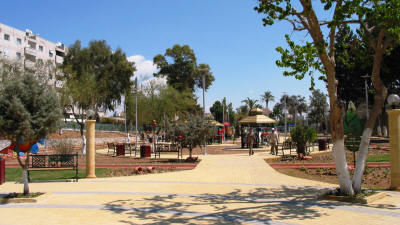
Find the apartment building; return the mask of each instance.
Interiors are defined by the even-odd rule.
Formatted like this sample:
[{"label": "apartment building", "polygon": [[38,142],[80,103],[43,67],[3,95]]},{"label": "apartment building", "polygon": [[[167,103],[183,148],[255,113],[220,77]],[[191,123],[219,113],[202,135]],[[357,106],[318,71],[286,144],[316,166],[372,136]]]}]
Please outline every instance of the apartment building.
[{"label": "apartment building", "polygon": [[0,56],[4,58],[9,60],[13,60],[22,61],[27,66],[35,65],[35,63],[40,61],[44,63],[49,61],[55,64],[54,65],[63,63],[63,58],[66,52],[65,46],[60,42],[54,43],[43,38],[39,34],[35,34],[31,31],[27,29],[24,31],[8,26],[4,24],[0,23]]}]

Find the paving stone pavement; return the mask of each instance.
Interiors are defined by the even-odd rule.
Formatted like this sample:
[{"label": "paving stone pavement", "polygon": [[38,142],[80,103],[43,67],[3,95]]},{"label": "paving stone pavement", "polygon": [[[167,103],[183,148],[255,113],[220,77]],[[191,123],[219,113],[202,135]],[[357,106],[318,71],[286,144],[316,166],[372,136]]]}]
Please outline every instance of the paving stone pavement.
[{"label": "paving stone pavement", "polygon": [[[0,205],[0,224],[163,224],[349,224],[400,224],[400,194],[395,192],[387,192],[389,197],[377,201],[373,204],[368,206],[317,200],[316,195],[334,186],[329,184],[286,176],[275,171],[265,163],[263,159],[269,156],[264,152],[249,156],[245,154],[200,156],[203,160],[194,170],[126,177],[83,179],[78,182],[69,183],[65,182],[52,182],[30,183],[31,192],[51,192],[47,198],[36,204],[12,204]],[[22,184],[10,182],[0,186],[0,193],[22,191]]]}]

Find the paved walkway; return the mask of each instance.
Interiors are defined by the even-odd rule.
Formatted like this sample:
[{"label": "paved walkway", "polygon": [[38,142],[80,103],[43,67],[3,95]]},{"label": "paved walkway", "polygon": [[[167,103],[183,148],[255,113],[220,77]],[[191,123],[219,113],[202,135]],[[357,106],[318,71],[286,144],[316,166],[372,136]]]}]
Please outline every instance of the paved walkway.
[{"label": "paved walkway", "polygon": [[[203,157],[203,161],[193,170],[140,176],[90,179],[85,179],[75,183],[56,182],[36,183],[30,183],[31,191],[51,192],[50,196],[36,204],[16,204],[0,205],[0,224],[158,224],[181,223],[188,224],[370,224],[400,224],[400,194],[390,192],[388,197],[368,206],[356,205],[326,201],[316,201],[316,195],[330,186],[329,184],[290,177],[276,172],[263,161],[267,153],[257,153],[253,157],[244,154],[228,155],[210,155]],[[0,193],[22,191],[22,184],[8,183],[0,186]]]}]

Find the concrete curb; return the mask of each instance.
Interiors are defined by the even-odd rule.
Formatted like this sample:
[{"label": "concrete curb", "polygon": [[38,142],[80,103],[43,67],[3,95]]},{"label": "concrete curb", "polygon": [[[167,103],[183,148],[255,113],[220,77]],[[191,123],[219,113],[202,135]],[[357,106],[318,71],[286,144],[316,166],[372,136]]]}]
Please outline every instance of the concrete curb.
[{"label": "concrete curb", "polygon": [[0,198],[0,203],[3,204],[20,203],[37,203],[42,200],[47,198],[50,194],[51,193],[45,193],[33,198],[3,198],[5,197]]}]

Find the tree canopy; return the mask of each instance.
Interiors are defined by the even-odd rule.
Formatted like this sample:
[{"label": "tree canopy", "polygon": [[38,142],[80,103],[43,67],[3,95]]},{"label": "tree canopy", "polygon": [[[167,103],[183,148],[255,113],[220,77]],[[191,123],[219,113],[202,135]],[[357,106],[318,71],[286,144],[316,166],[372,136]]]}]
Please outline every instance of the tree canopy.
[{"label": "tree canopy", "polygon": [[83,134],[84,122],[77,120],[86,118],[90,113],[95,114],[101,110],[114,110],[115,106],[121,102],[121,97],[125,92],[131,88],[132,83],[131,78],[135,70],[134,64],[128,61],[125,54],[119,49],[113,51],[107,43],[104,41],[91,41],[88,47],[82,49],[80,41],[76,41],[68,50],[68,54],[65,56],[63,64],[63,72],[62,81],[64,81],[64,85],[61,91],[63,95],[63,101],[64,107],[72,110],[75,116],[76,120],[80,125],[82,136]]},{"label": "tree canopy", "polygon": [[275,99],[276,98],[272,95],[271,91],[266,91],[261,95],[261,99],[260,100],[264,102],[265,102],[266,106],[264,107],[268,108],[268,104],[270,101],[274,101]]},{"label": "tree canopy", "polygon": [[155,77],[167,77],[167,84],[171,86],[179,91],[189,90],[193,92],[197,88],[202,88],[202,76],[205,76],[205,89],[207,90],[212,84],[215,79],[211,72],[211,67],[207,64],[197,64],[197,60],[194,51],[187,45],[182,45],[177,44],[170,48],[167,49],[164,55],[160,54],[156,55],[153,60],[159,70],[157,73],[153,73]]}]

